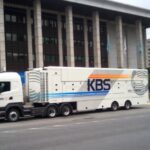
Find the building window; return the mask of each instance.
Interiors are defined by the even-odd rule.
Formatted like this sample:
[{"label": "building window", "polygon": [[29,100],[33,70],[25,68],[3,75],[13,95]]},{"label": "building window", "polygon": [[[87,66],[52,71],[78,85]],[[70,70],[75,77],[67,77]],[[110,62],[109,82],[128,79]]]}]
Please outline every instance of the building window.
[{"label": "building window", "polygon": [[56,56],[52,55],[45,55],[45,61],[53,63],[55,63],[56,59]]},{"label": "building window", "polygon": [[93,46],[93,42],[91,40],[89,43],[89,47],[92,48]]},{"label": "building window", "polygon": [[26,18],[22,16],[18,16],[17,18],[17,22],[21,24],[25,24],[26,22]]},{"label": "building window", "polygon": [[11,41],[11,33],[6,33],[6,41]]},{"label": "building window", "polygon": [[19,34],[18,37],[18,41],[22,42],[27,40],[27,36],[25,35]]},{"label": "building window", "polygon": [[44,26],[48,27],[49,25],[49,21],[48,20],[44,20]]},{"label": "building window", "polygon": [[50,14],[44,13],[42,14],[43,22],[43,27],[42,25],[43,33],[43,45],[44,65],[47,66],[52,65],[50,66],[54,65],[57,66],[59,65],[58,52],[58,39],[57,35],[58,37],[57,30],[57,19],[56,21],[57,15]]},{"label": "building window", "polygon": [[11,17],[11,21],[14,23],[16,23],[17,20],[15,15],[12,15]]},{"label": "building window", "polygon": [[54,20],[50,20],[50,27],[53,28],[57,28],[57,22]]},{"label": "building window", "polygon": [[76,25],[77,30],[80,31],[80,25],[78,25],[80,24]]},{"label": "building window", "polygon": [[23,53],[19,53],[18,57],[18,61],[23,61],[25,58],[25,54]]},{"label": "building window", "polygon": [[12,34],[12,41],[15,41],[13,42],[17,41],[17,35],[16,34]]},{"label": "building window", "polygon": [[23,22],[25,25],[26,21],[26,18],[24,16],[23,18]]},{"label": "building window", "polygon": [[88,29],[89,32],[92,32],[92,26],[89,26]]},{"label": "building window", "polygon": [[57,38],[52,38],[54,37],[50,38],[50,43],[53,45],[57,45],[57,41],[58,43]]},{"label": "building window", "polygon": [[8,22],[16,23],[17,21],[17,17],[15,15],[11,15],[7,14],[5,16],[5,21]]},{"label": "building window", "polygon": [[11,20],[11,16],[8,14],[5,15],[5,20],[6,22],[10,22]]},{"label": "building window", "polygon": [[23,9],[11,8],[7,8],[6,6],[5,11],[5,30],[6,48],[6,54],[7,70],[10,71],[23,71],[27,69],[28,67],[28,57],[25,56],[28,55],[27,40],[27,31],[25,23],[26,23],[26,11]]},{"label": "building window", "polygon": [[45,44],[49,44],[50,39],[48,38],[50,37],[43,37],[43,43]]},{"label": "building window", "polygon": [[13,60],[16,61],[18,60],[18,53],[13,53]]},{"label": "building window", "polygon": [[6,33],[6,41],[11,41],[16,42],[17,40],[17,34],[13,33]]},{"label": "building window", "polygon": [[66,23],[62,23],[62,29],[66,29]]}]

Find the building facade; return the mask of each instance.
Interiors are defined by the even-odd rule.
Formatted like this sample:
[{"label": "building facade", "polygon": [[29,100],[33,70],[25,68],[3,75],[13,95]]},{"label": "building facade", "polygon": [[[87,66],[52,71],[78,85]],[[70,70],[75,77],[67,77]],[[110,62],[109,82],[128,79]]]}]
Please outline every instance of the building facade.
[{"label": "building facade", "polygon": [[27,0],[23,1],[17,0],[1,0],[0,3],[0,71],[6,70],[9,71],[18,71],[16,72],[24,71],[30,68],[48,66],[62,66],[85,67],[94,67],[117,68],[146,68],[146,63],[145,61],[147,56],[146,49],[146,28],[150,27],[150,11],[148,10],[121,4],[104,0],[36,0]]}]

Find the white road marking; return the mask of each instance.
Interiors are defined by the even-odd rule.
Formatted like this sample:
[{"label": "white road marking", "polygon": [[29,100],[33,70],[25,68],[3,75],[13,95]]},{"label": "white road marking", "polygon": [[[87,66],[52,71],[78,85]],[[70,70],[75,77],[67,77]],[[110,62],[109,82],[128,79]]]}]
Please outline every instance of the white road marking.
[{"label": "white road marking", "polygon": [[16,133],[18,131],[14,130],[5,130],[7,131],[2,131],[2,133],[8,133],[6,134],[12,133]]},{"label": "white road marking", "polygon": [[39,130],[41,128],[30,128],[27,130]]},{"label": "white road marking", "polygon": [[63,127],[67,125],[67,124],[62,125],[64,124],[60,124],[58,125],[53,125],[52,127],[56,128],[61,127]]},{"label": "white road marking", "polygon": [[99,123],[101,121],[92,121],[92,123]]},{"label": "white road marking", "polygon": [[75,125],[79,125],[88,124],[92,122],[79,122],[77,123],[72,124]]}]

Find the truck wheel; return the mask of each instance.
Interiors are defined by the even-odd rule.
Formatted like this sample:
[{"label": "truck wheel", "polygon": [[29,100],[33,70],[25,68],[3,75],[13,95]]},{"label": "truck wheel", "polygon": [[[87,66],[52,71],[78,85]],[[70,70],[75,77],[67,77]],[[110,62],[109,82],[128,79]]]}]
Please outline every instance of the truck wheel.
[{"label": "truck wheel", "polygon": [[18,110],[16,109],[11,109],[7,114],[7,120],[10,122],[15,122],[19,120],[20,114]]},{"label": "truck wheel", "polygon": [[62,115],[65,116],[69,116],[72,112],[72,107],[70,105],[66,104],[67,105],[62,105],[60,109]]},{"label": "truck wheel", "polygon": [[117,102],[113,102],[111,106],[111,110],[113,111],[117,111],[119,107],[119,106]]},{"label": "truck wheel", "polygon": [[130,101],[126,101],[124,107],[126,110],[132,109],[131,108],[131,102]]},{"label": "truck wheel", "polygon": [[47,115],[49,118],[53,118],[56,117],[57,113],[57,108],[55,106],[51,106],[48,108]]}]

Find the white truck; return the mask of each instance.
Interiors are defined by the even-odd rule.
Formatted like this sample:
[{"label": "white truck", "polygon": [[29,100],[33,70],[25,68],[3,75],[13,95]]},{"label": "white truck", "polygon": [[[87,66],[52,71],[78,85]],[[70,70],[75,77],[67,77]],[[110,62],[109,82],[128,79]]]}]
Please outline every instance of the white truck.
[{"label": "white truck", "polygon": [[[147,70],[141,69],[115,69],[93,68],[87,68],[65,67],[46,67],[42,68],[37,68],[26,72],[25,94],[24,94],[22,85],[20,77],[17,73],[12,73],[6,72],[0,73],[0,117],[3,117],[9,121],[13,122],[18,121],[19,118],[27,115],[34,116],[50,117],[51,118],[55,117],[58,115],[69,116],[71,113],[76,112],[86,111],[111,108],[111,110],[115,111],[119,108],[124,108],[128,110],[133,106],[145,104],[149,101],[148,96],[148,74]],[[27,107],[27,103],[33,104],[32,105]]]}]

